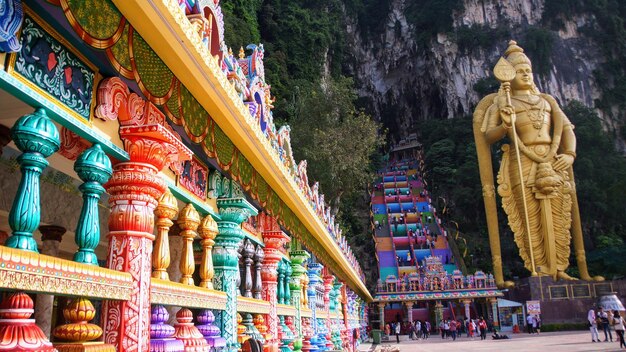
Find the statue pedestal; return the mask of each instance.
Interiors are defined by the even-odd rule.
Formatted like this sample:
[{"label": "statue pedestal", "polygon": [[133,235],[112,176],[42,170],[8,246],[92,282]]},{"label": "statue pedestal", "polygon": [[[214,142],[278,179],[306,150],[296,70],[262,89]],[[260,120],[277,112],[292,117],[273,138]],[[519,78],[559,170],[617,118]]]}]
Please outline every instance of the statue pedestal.
[{"label": "statue pedestal", "polygon": [[539,301],[541,305],[541,314],[542,324],[561,323],[582,323],[586,322],[588,310],[597,306],[598,298],[606,293],[615,292],[622,302],[626,302],[626,279],[601,281],[565,280],[554,281],[551,277],[532,277],[516,280],[514,288],[505,293],[506,299],[519,302],[523,304],[531,300]]}]

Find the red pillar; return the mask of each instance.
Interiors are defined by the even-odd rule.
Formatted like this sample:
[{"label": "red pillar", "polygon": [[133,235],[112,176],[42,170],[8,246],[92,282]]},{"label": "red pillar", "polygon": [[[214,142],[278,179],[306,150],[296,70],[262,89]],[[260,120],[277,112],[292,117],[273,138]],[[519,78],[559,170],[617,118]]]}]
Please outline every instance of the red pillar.
[{"label": "red pillar", "polygon": [[278,338],[278,318],[276,309],[277,307],[277,272],[278,262],[283,258],[280,250],[284,244],[289,242],[290,238],[281,230],[275,218],[273,218],[265,214],[260,214],[259,217],[265,246],[264,250],[265,256],[261,273],[262,281],[262,299],[269,302],[270,306],[269,313],[265,318],[268,329],[268,334],[271,335],[271,340],[266,343],[266,351],[278,351],[278,347],[280,342]]},{"label": "red pillar", "polygon": [[328,310],[329,314],[326,319],[325,322],[327,330],[326,341],[327,339],[326,345],[328,349],[333,349],[333,343],[331,340],[332,327],[332,323],[330,317],[330,298],[329,294],[333,287],[334,277],[327,268],[324,268],[325,274],[323,277],[324,291],[324,299],[325,309]]},{"label": "red pillar", "polygon": [[166,182],[157,174],[174,161],[187,160],[191,157],[191,153],[174,134],[166,123],[164,115],[153,105],[144,101],[134,93],[130,93],[127,86],[118,77],[103,80],[98,89],[98,105],[95,112],[98,117],[111,120],[117,118],[120,123],[120,136],[130,157],[130,161],[117,163],[114,167],[114,173],[105,187],[110,195],[109,202],[111,209],[109,220],[109,251],[107,263],[108,268],[130,273],[132,277],[134,289],[128,301],[105,301],[103,309],[105,335],[104,342],[114,344],[118,352],[135,351],[149,351],[150,299],[151,267],[154,221],[154,212],[159,198],[167,188]]}]

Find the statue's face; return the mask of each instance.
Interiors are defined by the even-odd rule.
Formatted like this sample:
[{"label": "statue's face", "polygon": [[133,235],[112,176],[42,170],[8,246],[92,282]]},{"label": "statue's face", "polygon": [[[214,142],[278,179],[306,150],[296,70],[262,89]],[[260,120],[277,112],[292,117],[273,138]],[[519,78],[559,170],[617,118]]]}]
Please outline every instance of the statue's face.
[{"label": "statue's face", "polygon": [[516,76],[511,83],[513,90],[523,90],[532,88],[533,82],[532,70],[531,66],[525,63],[515,65],[516,72]]}]

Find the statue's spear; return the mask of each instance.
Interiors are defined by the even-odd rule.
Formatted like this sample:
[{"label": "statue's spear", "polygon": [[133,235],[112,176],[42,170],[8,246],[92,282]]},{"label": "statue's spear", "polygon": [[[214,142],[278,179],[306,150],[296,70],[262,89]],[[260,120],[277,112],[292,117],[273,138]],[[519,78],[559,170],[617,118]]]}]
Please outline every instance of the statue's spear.
[{"label": "statue's spear", "polygon": [[[517,134],[515,124],[516,115],[514,109],[511,115],[512,137],[517,161],[520,183],[524,213],[526,232],[528,240],[532,271],[531,276],[537,276],[533,251],[532,237],[530,231],[530,227],[527,202],[526,195],[524,189],[524,183],[522,167],[519,148],[517,138]],[[508,106],[512,106],[510,90],[510,82],[516,77],[516,71],[514,66],[505,59],[502,56],[494,68],[494,76],[500,81],[505,92]]]}]

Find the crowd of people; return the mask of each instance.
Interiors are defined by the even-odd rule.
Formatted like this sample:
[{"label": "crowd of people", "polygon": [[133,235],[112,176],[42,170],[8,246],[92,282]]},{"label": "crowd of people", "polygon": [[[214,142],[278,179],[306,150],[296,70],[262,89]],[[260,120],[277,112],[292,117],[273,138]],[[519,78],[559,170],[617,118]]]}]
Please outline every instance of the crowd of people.
[{"label": "crowd of people", "polygon": [[400,335],[408,335],[410,340],[426,340],[431,336],[431,332],[435,332],[439,334],[442,339],[451,339],[455,341],[464,335],[468,338],[486,340],[488,332],[495,332],[494,339],[497,333],[493,327],[493,323],[481,317],[477,319],[467,319],[463,320],[447,319],[442,320],[437,327],[433,327],[429,321],[416,320],[412,322],[399,322],[387,323],[385,326],[385,334],[388,336],[395,335],[398,344],[400,340]]},{"label": "crowd of people", "polygon": [[613,337],[612,330],[614,330],[616,334],[616,341],[620,343],[620,348],[626,348],[626,344],[624,340],[624,332],[626,323],[623,317],[621,317],[619,311],[616,310],[612,312],[609,310],[605,310],[601,307],[597,307],[596,311],[593,306],[588,312],[588,326],[591,332],[592,342],[601,342],[599,334],[599,330],[604,333],[604,342],[613,342]]}]

